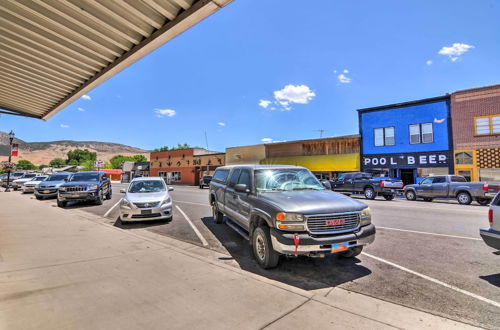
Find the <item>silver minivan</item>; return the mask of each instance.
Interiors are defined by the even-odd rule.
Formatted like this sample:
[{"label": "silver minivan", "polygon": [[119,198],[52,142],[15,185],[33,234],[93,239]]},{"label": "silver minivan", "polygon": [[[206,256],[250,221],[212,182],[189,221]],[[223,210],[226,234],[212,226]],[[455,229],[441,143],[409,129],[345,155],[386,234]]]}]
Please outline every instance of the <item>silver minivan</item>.
[{"label": "silver minivan", "polygon": [[171,221],[173,215],[172,210],[173,204],[169,192],[174,188],[167,186],[162,178],[158,177],[140,177],[132,180],[128,188],[120,191],[125,194],[120,204],[120,221],[125,222],[137,221],[160,220]]}]

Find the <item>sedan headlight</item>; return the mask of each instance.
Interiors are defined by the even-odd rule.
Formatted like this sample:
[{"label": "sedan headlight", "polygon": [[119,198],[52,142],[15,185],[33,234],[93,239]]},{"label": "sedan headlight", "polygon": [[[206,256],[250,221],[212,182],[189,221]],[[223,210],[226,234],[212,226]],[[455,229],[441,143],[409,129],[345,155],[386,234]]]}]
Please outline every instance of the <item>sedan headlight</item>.
[{"label": "sedan headlight", "polygon": [[276,214],[276,225],[278,229],[292,231],[305,231],[304,220],[304,216],[301,214],[280,212]]},{"label": "sedan headlight", "polygon": [[371,222],[371,211],[369,207],[368,207],[364,209],[363,209],[360,216],[360,226],[362,226],[369,225]]},{"label": "sedan headlight", "polygon": [[161,206],[163,206],[171,203],[171,201],[172,201],[170,197],[166,198],[168,199],[163,200],[163,203],[162,201]]},{"label": "sedan headlight", "polygon": [[98,185],[88,185],[87,188],[87,190],[96,190],[98,189]]},{"label": "sedan headlight", "polygon": [[123,198],[120,203],[121,206],[125,206],[126,207],[131,208],[133,207],[131,202],[128,200],[124,198]]}]

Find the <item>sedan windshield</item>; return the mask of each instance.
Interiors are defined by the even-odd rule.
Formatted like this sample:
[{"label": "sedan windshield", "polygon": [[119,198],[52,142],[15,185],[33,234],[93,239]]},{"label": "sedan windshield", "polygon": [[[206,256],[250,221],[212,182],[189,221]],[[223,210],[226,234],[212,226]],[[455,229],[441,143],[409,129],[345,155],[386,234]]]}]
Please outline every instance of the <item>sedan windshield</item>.
[{"label": "sedan windshield", "polygon": [[35,177],[29,181],[43,181],[48,177],[46,176],[37,176],[39,177]]},{"label": "sedan windshield", "polygon": [[161,192],[166,190],[165,186],[163,182],[158,180],[142,180],[138,181],[132,182],[129,188],[128,192],[133,193],[144,193]]},{"label": "sedan windshield", "polygon": [[46,180],[47,182],[54,181],[64,181],[64,179],[68,178],[68,175],[62,175],[58,174],[60,175],[53,175],[49,176],[47,180]]},{"label": "sedan windshield", "polygon": [[78,181],[95,181],[95,182],[99,181],[99,175],[96,173],[76,173],[71,177],[69,181],[75,182]]},{"label": "sedan windshield", "polygon": [[311,172],[305,169],[270,169],[268,170],[259,170],[255,171],[255,186],[257,191],[281,191],[304,190],[323,190],[325,189]]}]

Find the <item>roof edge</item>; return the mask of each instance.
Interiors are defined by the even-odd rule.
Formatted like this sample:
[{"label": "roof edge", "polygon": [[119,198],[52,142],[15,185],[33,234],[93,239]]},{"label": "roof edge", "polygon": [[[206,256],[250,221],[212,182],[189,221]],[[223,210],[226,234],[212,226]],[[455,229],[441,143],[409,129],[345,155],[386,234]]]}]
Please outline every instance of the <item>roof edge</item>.
[{"label": "roof edge", "polygon": [[397,108],[409,106],[436,102],[449,100],[451,95],[448,92],[446,95],[422,99],[417,100],[391,104],[373,107],[357,109],[357,111],[361,113],[366,112],[376,111],[383,110],[390,108]]}]

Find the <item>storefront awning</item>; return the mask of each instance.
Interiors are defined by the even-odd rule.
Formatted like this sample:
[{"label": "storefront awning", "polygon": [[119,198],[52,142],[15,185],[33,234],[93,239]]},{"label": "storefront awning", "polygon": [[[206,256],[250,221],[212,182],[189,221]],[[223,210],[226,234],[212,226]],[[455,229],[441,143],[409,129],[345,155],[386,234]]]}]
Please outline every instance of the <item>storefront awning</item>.
[{"label": "storefront awning", "polygon": [[233,0],[92,0],[70,0],[18,1],[6,0],[0,2],[0,96],[0,113],[38,118],[46,120],[106,80],[226,5]]},{"label": "storefront awning", "polygon": [[359,171],[360,161],[360,155],[356,152],[351,154],[341,154],[329,155],[307,156],[283,157],[271,158],[267,158],[261,161],[260,164],[277,165],[286,165],[303,166],[314,172],[346,172]]}]

